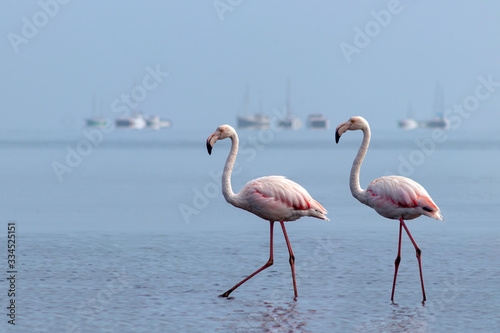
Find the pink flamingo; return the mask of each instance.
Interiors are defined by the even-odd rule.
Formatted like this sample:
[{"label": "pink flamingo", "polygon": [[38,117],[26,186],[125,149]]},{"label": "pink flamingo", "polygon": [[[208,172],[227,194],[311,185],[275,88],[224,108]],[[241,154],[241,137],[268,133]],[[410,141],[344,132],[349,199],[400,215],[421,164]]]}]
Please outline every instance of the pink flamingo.
[{"label": "pink flamingo", "polygon": [[247,183],[238,194],[233,193],[230,180],[233,167],[238,151],[238,136],[234,128],[228,125],[221,125],[207,140],[207,150],[210,155],[215,141],[230,138],[232,142],[231,149],[225,165],[222,177],[222,192],[226,201],[234,206],[248,211],[270,222],[270,257],[266,264],[220,296],[227,297],[237,288],[252,277],[273,264],[273,223],[279,221],[281,225],[290,256],[289,261],[291,267],[295,299],[297,298],[297,292],[294,263],[295,259],[284,225],[284,221],[293,221],[305,216],[309,216],[325,220],[330,220],[324,215],[328,212],[316,201],[310,195],[302,186],[282,176],[268,176],[255,179]]},{"label": "pink flamingo", "polygon": [[416,182],[408,178],[400,176],[389,176],[376,179],[369,184],[366,190],[361,189],[359,181],[359,174],[361,165],[369,146],[370,138],[370,130],[368,122],[363,117],[352,117],[346,122],[339,125],[336,130],[336,143],[338,143],[341,135],[348,130],[362,130],[364,135],[363,140],[352,166],[350,177],[350,188],[352,195],[362,203],[374,209],[378,213],[387,218],[400,220],[398,253],[395,262],[395,270],[391,298],[393,302],[397,274],[401,256],[401,240],[402,228],[404,228],[415,248],[419,267],[421,284],[424,303],[426,299],[422,273],[421,260],[421,252],[405,224],[404,220],[410,220],[423,215],[439,220],[443,220],[440,210],[424,188]]}]

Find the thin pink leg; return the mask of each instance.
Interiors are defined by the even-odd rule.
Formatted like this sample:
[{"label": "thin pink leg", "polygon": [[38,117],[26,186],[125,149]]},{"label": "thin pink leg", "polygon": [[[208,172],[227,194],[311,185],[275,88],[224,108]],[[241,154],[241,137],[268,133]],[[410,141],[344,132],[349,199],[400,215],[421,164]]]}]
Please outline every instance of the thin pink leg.
[{"label": "thin pink leg", "polygon": [[293,283],[294,291],[294,298],[296,301],[297,296],[298,296],[296,283],[295,272],[294,261],[295,263],[295,258],[290,244],[283,221],[280,221],[280,222],[284,235],[288,249],[290,257],[289,260],[291,268],[292,274]]},{"label": "thin pink leg", "polygon": [[227,297],[237,288],[251,278],[263,270],[267,268],[272,265],[273,265],[273,228],[274,222],[270,222],[270,255],[269,259],[265,265],[264,265],[256,271],[243,280],[227,291],[219,296],[222,297]]},{"label": "thin pink leg", "polygon": [[401,218],[401,223],[415,248],[416,252],[416,256],[418,261],[419,267],[421,284],[423,296],[423,302],[427,301],[426,300],[423,278],[421,262],[421,251],[414,240],[403,220]]},{"label": "thin pink leg", "polygon": [[403,221],[404,220],[400,219],[399,237],[398,252],[397,257],[395,260],[395,270],[393,284],[391,297],[391,301],[393,301],[395,289],[397,275],[400,262],[401,258],[401,239],[402,231]]}]

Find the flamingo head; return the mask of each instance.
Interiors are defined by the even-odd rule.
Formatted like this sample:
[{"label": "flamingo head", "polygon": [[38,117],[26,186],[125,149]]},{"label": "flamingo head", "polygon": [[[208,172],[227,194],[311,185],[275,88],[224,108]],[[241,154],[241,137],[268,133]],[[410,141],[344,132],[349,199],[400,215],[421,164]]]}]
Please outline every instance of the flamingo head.
[{"label": "flamingo head", "polygon": [[344,133],[348,130],[364,130],[368,128],[369,128],[368,122],[362,117],[358,116],[356,116],[351,118],[346,122],[341,124],[336,128],[335,139],[336,143],[338,143],[341,136]]},{"label": "flamingo head", "polygon": [[208,153],[211,154],[212,149],[215,143],[219,140],[225,139],[231,137],[236,133],[234,129],[234,128],[229,125],[220,125],[214,133],[209,136],[206,143]]}]

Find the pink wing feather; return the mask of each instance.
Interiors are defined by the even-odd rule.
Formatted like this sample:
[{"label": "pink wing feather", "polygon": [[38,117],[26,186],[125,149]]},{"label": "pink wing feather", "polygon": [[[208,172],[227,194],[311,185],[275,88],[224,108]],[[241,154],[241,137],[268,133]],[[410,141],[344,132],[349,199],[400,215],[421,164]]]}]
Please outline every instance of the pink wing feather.
[{"label": "pink wing feather", "polygon": [[397,219],[401,217],[405,219],[412,219],[421,215],[425,215],[439,220],[443,220],[440,210],[427,192],[420,184],[408,178],[400,176],[387,176],[375,180],[370,183],[366,190],[367,196],[367,204],[372,207],[380,214],[386,217]]},{"label": "pink wing feather", "polygon": [[280,221],[292,221],[304,216],[310,216],[322,219],[328,220],[325,215],[327,212],[318,202],[314,200],[304,188],[298,184],[282,176],[268,176],[255,179],[247,183],[238,195],[247,203],[246,209],[259,216],[267,220]]}]

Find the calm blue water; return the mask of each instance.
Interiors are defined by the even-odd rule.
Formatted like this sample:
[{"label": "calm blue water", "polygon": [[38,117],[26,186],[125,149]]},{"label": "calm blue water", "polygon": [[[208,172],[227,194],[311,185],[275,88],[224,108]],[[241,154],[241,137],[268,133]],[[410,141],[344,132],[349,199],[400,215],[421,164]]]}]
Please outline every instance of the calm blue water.
[{"label": "calm blue water", "polygon": [[[403,235],[402,259],[394,303],[389,302],[397,247],[398,223],[381,217],[352,198],[347,184],[350,168],[361,139],[361,133],[349,132],[335,145],[332,132],[240,132],[241,152],[238,169],[233,175],[233,187],[236,191],[252,178],[280,173],[302,184],[329,212],[330,222],[307,218],[286,224],[295,256],[299,298],[295,303],[287,250],[279,225],[275,229],[275,264],[240,287],[229,300],[216,297],[268,261],[268,223],[249,213],[229,206],[222,197],[216,173],[223,169],[230,142],[217,142],[211,157],[206,152],[205,141],[218,125],[213,123],[204,131],[189,133],[173,129],[159,132],[129,131],[109,133],[59,180],[52,167],[53,162],[66,163],[67,148],[76,149],[85,139],[82,133],[34,132],[0,134],[0,145],[3,155],[1,179],[2,221],[0,225],[0,245],[5,248],[8,220],[17,222],[17,261],[16,328],[8,326],[5,314],[1,316],[0,330],[16,332],[422,332],[496,332],[499,326],[500,286],[500,237],[498,189],[500,185],[500,134],[449,132],[445,142],[431,145],[427,131],[373,133],[372,144],[361,170],[361,186],[378,177],[401,172],[424,185],[443,212],[444,223],[423,217],[406,223],[422,251],[423,272],[428,301],[422,306],[417,262],[411,242]],[[3,309],[8,305],[6,278],[0,279],[0,304]],[[6,253],[0,263],[2,274],[6,276]]]}]

